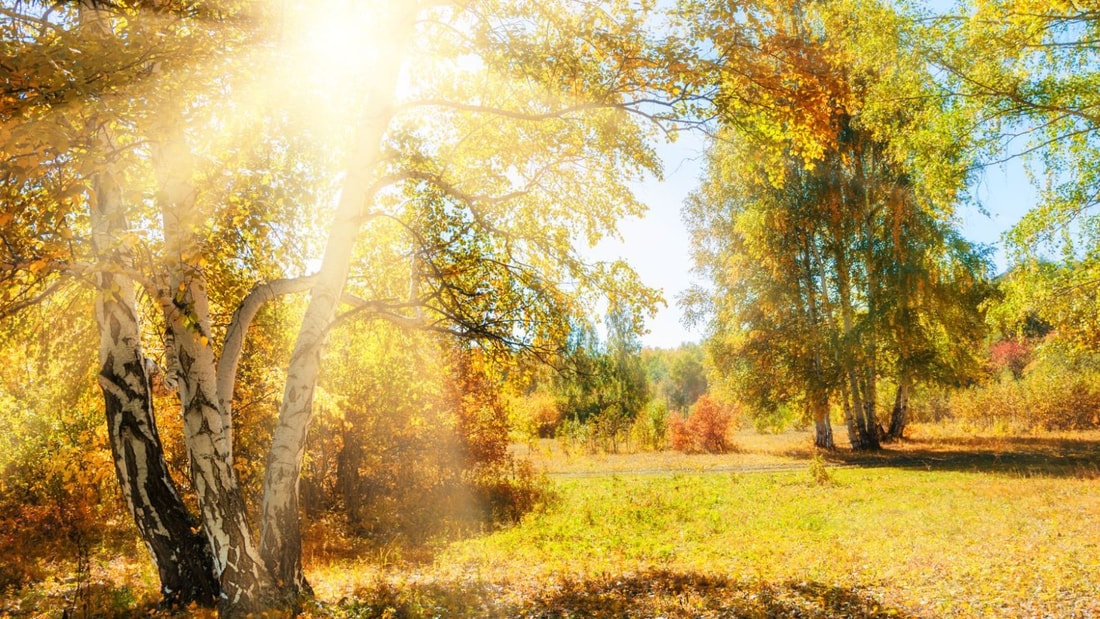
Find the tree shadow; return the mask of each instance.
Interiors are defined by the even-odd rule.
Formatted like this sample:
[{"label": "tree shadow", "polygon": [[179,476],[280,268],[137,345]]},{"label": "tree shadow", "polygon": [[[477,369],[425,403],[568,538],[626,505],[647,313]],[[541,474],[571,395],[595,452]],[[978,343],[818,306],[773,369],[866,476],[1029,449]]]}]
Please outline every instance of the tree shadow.
[{"label": "tree shadow", "polygon": [[534,587],[468,581],[421,583],[400,588],[389,585],[374,586],[357,592],[356,599],[342,601],[332,614],[359,617],[513,617],[531,619],[548,619],[572,617],[608,618],[635,617],[693,618],[698,617],[733,618],[848,618],[857,619],[918,617],[901,609],[889,607],[867,592],[812,582],[767,583],[738,581],[719,576],[657,570],[634,575],[609,575],[544,583]]},{"label": "tree shadow", "polygon": [[829,455],[828,459],[834,463],[864,467],[891,467],[1007,475],[1021,477],[1044,477],[1090,479],[1100,479],[1100,441],[1083,439],[1024,437],[970,437],[946,439],[915,439],[887,445],[879,452],[851,452],[839,451]]}]

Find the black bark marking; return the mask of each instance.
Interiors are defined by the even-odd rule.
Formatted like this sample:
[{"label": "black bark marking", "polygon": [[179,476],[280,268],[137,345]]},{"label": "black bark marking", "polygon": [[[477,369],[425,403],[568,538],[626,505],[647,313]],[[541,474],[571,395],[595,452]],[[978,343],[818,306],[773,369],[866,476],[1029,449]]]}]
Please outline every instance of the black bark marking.
[{"label": "black bark marking", "polygon": [[181,370],[184,376],[189,375],[195,359],[185,350],[181,348],[178,353],[178,358]]},{"label": "black bark marking", "polygon": [[[214,571],[213,555],[209,543],[197,528],[196,520],[184,506],[168,470],[154,421],[149,378],[140,362],[124,364],[121,375],[114,372],[113,360],[109,354],[100,374],[107,382],[118,387],[118,391],[103,390],[105,409],[117,476],[130,497],[133,517],[140,533],[151,549],[161,582],[162,604],[169,607],[181,607],[194,603],[210,607],[216,604],[221,590]],[[139,479],[139,472],[144,469],[146,473],[143,485]],[[134,390],[130,385],[145,386],[145,391]],[[144,454],[144,461],[139,461],[138,453]]]},{"label": "black bark marking", "polygon": [[122,326],[120,321],[113,311],[108,317],[109,332],[113,342],[118,342],[120,338]]}]

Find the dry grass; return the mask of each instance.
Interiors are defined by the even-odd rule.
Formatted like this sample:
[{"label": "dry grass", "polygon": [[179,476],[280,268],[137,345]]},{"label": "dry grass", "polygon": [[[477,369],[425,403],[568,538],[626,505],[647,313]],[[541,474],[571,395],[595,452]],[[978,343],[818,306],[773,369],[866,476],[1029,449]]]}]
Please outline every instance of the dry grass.
[{"label": "dry grass", "polygon": [[[1100,581],[1100,433],[1046,434],[1023,437],[961,435],[919,426],[909,439],[870,456],[841,451],[829,455],[828,484],[821,484],[809,433],[774,435],[739,434],[737,454],[687,456],[671,453],[576,455],[544,442],[531,456],[551,477],[559,496],[557,503],[512,529],[449,545],[431,565],[404,565],[373,571],[357,584],[351,578],[326,612],[337,616],[721,617],[1098,617],[1100,609],[1095,583]],[[748,474],[769,467],[788,468],[768,475]]]},{"label": "dry grass", "polygon": [[642,451],[631,453],[605,453],[589,454],[579,450],[569,450],[555,439],[542,439],[530,445],[515,445],[512,450],[517,456],[529,458],[538,470],[552,476],[563,475],[647,473],[660,472],[709,472],[739,469],[764,469],[781,466],[797,466],[814,454],[811,435],[805,432],[790,432],[774,435],[764,435],[744,430],[732,435],[733,451],[725,454],[686,454],[674,451]]},{"label": "dry grass", "polygon": [[[305,614],[319,617],[1100,617],[1100,474],[1100,432],[1025,436],[965,435],[938,427],[915,427],[911,439],[874,454],[826,453],[828,483],[822,483],[821,461],[806,432],[764,436],[745,431],[734,437],[739,451],[721,456],[648,453],[591,456],[565,452],[558,445],[541,443],[529,455],[548,476],[557,500],[508,529],[443,545],[432,554],[394,547],[371,549],[354,558],[315,542],[307,556],[308,574],[319,600]],[[147,616],[156,597],[155,576],[147,564],[101,553],[80,584],[64,572],[69,564],[59,558],[54,579],[0,598],[0,616],[58,617],[66,608],[76,616]],[[311,536],[325,535],[323,527],[311,527]]]},{"label": "dry grass", "polygon": [[814,482],[808,469],[771,475],[707,474],[612,476],[559,480],[560,503],[514,528],[449,546],[431,565],[404,565],[376,571],[337,594],[345,601],[326,610],[336,616],[383,616],[804,617],[1095,617],[1100,611],[1095,585],[1100,579],[1100,498],[1095,481],[1070,477],[1021,478],[987,473],[880,468],[834,470],[826,487]]}]

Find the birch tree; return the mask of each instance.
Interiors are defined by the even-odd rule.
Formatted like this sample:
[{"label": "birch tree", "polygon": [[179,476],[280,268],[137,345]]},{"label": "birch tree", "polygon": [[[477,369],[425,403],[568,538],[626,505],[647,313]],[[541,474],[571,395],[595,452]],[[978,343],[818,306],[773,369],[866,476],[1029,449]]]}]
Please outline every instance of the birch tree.
[{"label": "birch tree", "polygon": [[[957,3],[934,20],[927,41],[919,48],[929,60],[943,71],[950,94],[963,102],[970,113],[975,133],[984,140],[982,166],[996,166],[1015,158],[1022,160],[1039,199],[1004,238],[1013,265],[1011,277],[1005,280],[1006,301],[997,311],[1032,315],[1056,327],[1055,334],[1083,350],[1095,350],[1097,211],[1100,153],[1098,146],[1097,86],[1100,77],[1096,39],[1100,24],[1095,5],[1089,2],[1009,0],[975,0]],[[1063,263],[1055,270],[1046,262],[1056,258]]]},{"label": "birch tree", "polygon": [[[18,16],[34,49],[49,32],[72,44],[40,66],[26,68],[25,85],[5,94],[6,131],[31,137],[7,142],[9,148],[26,146],[26,159],[8,167],[10,187],[19,196],[46,195],[42,212],[5,214],[7,309],[13,312],[58,286],[97,277],[113,296],[101,302],[104,366],[122,363],[129,375],[105,385],[109,395],[125,384],[128,410],[137,409],[148,375],[138,370],[139,342],[126,329],[163,327],[165,374],[176,384],[204,537],[208,542],[221,605],[227,615],[287,607],[308,588],[301,571],[298,480],[325,333],[344,310],[389,320],[405,327],[447,331],[503,348],[551,352],[569,319],[591,308],[598,294],[643,311],[656,301],[625,266],[593,265],[579,259],[573,240],[592,242],[611,232],[618,217],[641,211],[624,180],[657,167],[640,118],[658,115],[643,106],[660,84],[640,16],[624,4],[355,2],[329,13],[295,5],[290,24],[330,18],[300,40],[294,33],[279,32],[263,11],[220,4],[126,4],[103,10],[107,25],[94,46],[81,39],[86,32],[60,5],[48,19],[34,11]],[[234,464],[233,405],[237,370],[250,324],[263,304],[283,294],[310,291],[310,301],[287,370],[285,395],[267,463],[260,538],[254,535]],[[399,297],[372,283],[369,259],[348,290],[353,258],[371,255],[372,237],[381,224],[397,226],[397,258],[409,263],[409,286]],[[112,138],[124,155],[116,166],[72,165],[89,138],[75,111],[109,118]],[[320,75],[298,89],[286,74],[258,75],[246,69],[255,65],[301,70],[300,60],[325,61],[350,73]],[[373,35],[354,40],[386,41],[379,47],[310,50],[309,43],[337,41],[340,21],[368,29]],[[92,66],[76,58],[110,59],[132,69],[106,79],[97,69],[82,77],[45,69],[58,63]],[[317,218],[329,219],[325,251],[315,275],[302,274]],[[156,312],[139,321],[130,303],[134,282]],[[250,144],[284,155],[274,167],[248,154]],[[346,91],[322,94],[325,77],[346,78]],[[60,194],[46,183],[55,174],[69,181]],[[42,94],[39,105],[28,107],[26,90]],[[141,436],[155,437],[151,410]],[[320,206],[338,183],[332,211]],[[73,108],[55,103],[59,97],[89,104]],[[57,84],[39,82],[37,71]]]},{"label": "birch tree", "polygon": [[[876,411],[880,381],[893,362],[898,386],[895,430],[902,432],[907,391],[923,355],[946,354],[946,348],[927,345],[934,331],[972,343],[974,321],[943,320],[953,311],[949,306],[921,302],[923,290],[980,289],[988,268],[952,229],[952,209],[967,181],[967,139],[956,140],[952,111],[933,95],[937,92],[924,65],[907,59],[905,21],[879,3],[814,4],[794,1],[731,6],[706,2],[695,35],[714,42],[719,54],[713,78],[722,92],[716,101],[720,127],[707,180],[684,212],[695,232],[697,266],[717,284],[713,296],[700,289],[686,299],[699,316],[707,316],[715,333],[713,348],[758,406],[773,407],[794,397],[803,402],[817,425],[816,444],[832,447],[828,418],[830,402],[840,402],[853,449],[877,449],[882,436]],[[962,278],[946,264],[966,263],[972,275]],[[975,313],[974,297],[961,294],[953,298]],[[898,60],[884,69],[886,57]]]}]

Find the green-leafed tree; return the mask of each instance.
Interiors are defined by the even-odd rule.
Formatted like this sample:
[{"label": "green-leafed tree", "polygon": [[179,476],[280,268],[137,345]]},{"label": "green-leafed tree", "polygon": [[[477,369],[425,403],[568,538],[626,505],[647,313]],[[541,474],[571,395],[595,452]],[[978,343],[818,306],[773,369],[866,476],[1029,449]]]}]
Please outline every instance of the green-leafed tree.
[{"label": "green-leafed tree", "polygon": [[[936,86],[922,66],[906,61],[904,21],[885,6],[870,2],[844,4],[782,1],[754,3],[734,10],[721,3],[702,3],[713,10],[697,31],[714,42],[720,54],[714,78],[723,92],[716,102],[721,129],[711,153],[708,177],[684,212],[695,237],[697,266],[716,285],[714,291],[696,290],[685,298],[695,315],[709,321],[716,369],[736,378],[751,403],[768,409],[793,400],[801,401],[816,423],[818,446],[833,447],[828,415],[831,400],[842,403],[850,441],[854,449],[877,448],[882,437],[875,408],[880,380],[892,373],[899,388],[895,432],[903,432],[906,394],[917,367],[929,368],[928,353],[948,355],[953,339],[970,342],[980,320],[949,318],[954,300],[965,301],[962,312],[977,312],[973,291],[987,275],[984,261],[952,231],[951,210],[966,180],[965,140],[955,140],[953,117],[933,95]],[[945,305],[933,306],[927,298],[955,288],[961,292]],[[899,60],[890,70],[881,69],[883,57]],[[732,20],[727,11],[744,12],[746,18]],[[745,50],[761,51],[754,65]],[[936,338],[948,345],[938,349],[928,344]]]},{"label": "green-leafed tree", "polygon": [[708,387],[704,348],[697,344],[684,344],[675,349],[646,349],[642,351],[642,360],[651,390],[651,397],[663,402],[667,409],[682,412],[687,411],[701,395],[707,392]]},{"label": "green-leafed tree", "polygon": [[[1079,351],[1095,350],[1096,290],[1100,222],[1096,209],[1100,184],[1100,116],[1096,112],[1100,99],[1100,52],[1095,43],[1100,32],[1100,14],[1091,3],[1062,0],[966,0],[937,20],[934,32],[919,49],[941,69],[953,95],[967,104],[976,133],[985,139],[985,160],[990,166],[1014,157],[1023,159],[1038,190],[1039,201],[1005,237],[1013,265],[1003,287],[1006,293],[1003,306],[995,311],[999,317],[1015,322],[1027,315],[1050,325]],[[1063,264],[1054,266],[1052,259],[1061,259]]]},{"label": "green-leafed tree", "polygon": [[620,437],[649,400],[650,386],[641,357],[641,346],[638,334],[642,327],[639,315],[630,309],[613,307],[606,316],[607,340],[601,342],[594,328],[587,325],[574,329],[568,340],[567,354],[563,358],[559,370],[551,379],[552,391],[558,401],[558,408],[564,418],[575,424],[587,424],[590,434],[615,450]]}]

